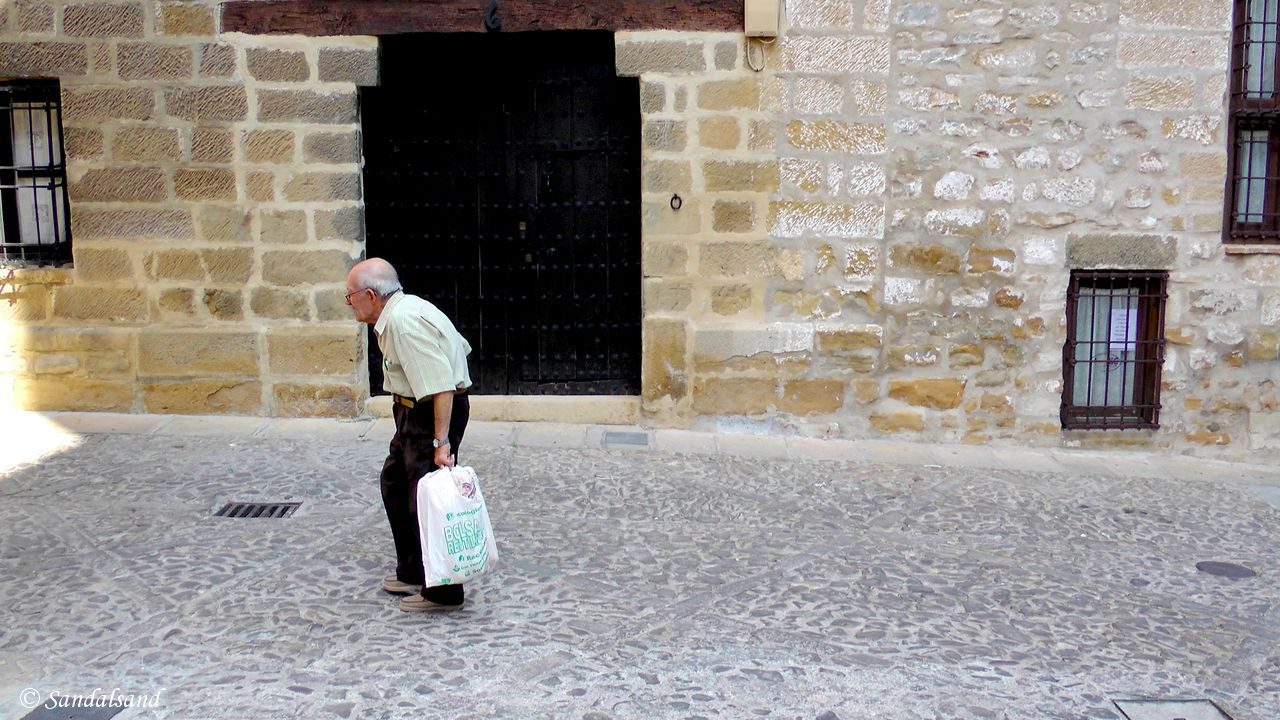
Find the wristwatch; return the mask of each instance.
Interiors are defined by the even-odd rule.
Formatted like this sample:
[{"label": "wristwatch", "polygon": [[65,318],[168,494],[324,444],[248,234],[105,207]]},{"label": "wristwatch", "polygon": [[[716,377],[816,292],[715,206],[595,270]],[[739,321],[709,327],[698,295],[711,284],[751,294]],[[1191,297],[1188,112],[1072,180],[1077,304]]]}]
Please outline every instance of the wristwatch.
[{"label": "wristwatch", "polygon": [[447,446],[450,444],[448,439],[443,439],[433,438],[433,448],[439,448],[443,446]]}]

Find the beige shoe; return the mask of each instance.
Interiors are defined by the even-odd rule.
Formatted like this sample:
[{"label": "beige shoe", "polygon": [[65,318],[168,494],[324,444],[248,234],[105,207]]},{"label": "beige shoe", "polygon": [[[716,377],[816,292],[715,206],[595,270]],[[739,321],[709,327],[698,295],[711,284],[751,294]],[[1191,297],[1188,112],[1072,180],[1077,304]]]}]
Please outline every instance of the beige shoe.
[{"label": "beige shoe", "polygon": [[399,581],[395,575],[385,577],[382,583],[382,589],[388,593],[399,594],[411,594],[418,593],[421,589],[421,585],[413,585]]},{"label": "beige shoe", "polygon": [[426,599],[419,593],[401,599],[399,604],[400,610],[408,612],[445,611],[458,609],[462,607],[462,603],[454,604],[443,604],[434,602]]}]

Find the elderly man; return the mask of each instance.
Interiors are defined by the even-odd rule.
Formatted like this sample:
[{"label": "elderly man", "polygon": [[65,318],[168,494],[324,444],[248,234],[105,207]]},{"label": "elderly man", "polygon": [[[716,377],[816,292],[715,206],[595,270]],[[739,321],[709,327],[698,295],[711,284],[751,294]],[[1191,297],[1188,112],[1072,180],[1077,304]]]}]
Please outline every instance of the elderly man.
[{"label": "elderly man", "polygon": [[411,612],[458,608],[465,596],[461,584],[426,588],[415,498],[419,478],[441,466],[453,466],[468,421],[469,405],[465,391],[471,384],[466,360],[471,348],[452,323],[438,308],[420,297],[403,293],[396,271],[387,261],[372,257],[353,266],[346,279],[346,303],[352,307],[357,321],[373,325],[384,360],[384,389],[392,393],[395,430],[380,479],[383,502],[389,520],[397,556],[396,574],[384,579],[382,587],[386,592],[409,595],[400,601],[400,609]]}]

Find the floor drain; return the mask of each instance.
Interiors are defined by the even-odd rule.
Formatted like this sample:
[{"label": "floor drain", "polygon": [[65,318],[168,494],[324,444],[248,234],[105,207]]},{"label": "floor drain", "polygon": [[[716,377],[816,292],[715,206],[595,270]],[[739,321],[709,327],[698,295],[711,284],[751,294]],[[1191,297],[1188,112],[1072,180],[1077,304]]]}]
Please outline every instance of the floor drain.
[{"label": "floor drain", "polygon": [[22,720],[109,720],[121,712],[125,708],[121,707],[60,707],[50,708],[46,705],[42,705],[23,717]]},{"label": "floor drain", "polygon": [[649,446],[649,437],[647,433],[641,432],[633,432],[605,431],[603,438],[604,445],[622,445],[645,446]]},{"label": "floor drain", "polygon": [[1115,704],[1127,720],[1233,720],[1211,700],[1116,700]]},{"label": "floor drain", "polygon": [[214,514],[218,517],[243,518],[285,518],[291,516],[301,504],[300,502],[279,502],[277,503],[227,503]]},{"label": "floor drain", "polygon": [[1213,561],[1204,561],[1196,564],[1197,570],[1216,576],[1226,577],[1232,579],[1244,579],[1256,576],[1256,572],[1251,569],[1244,566],[1232,563]]}]

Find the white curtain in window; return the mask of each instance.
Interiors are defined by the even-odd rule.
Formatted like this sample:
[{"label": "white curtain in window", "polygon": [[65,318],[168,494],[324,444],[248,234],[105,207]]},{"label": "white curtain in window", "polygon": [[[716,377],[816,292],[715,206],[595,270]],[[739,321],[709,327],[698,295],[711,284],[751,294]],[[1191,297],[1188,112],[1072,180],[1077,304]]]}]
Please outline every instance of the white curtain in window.
[{"label": "white curtain in window", "polygon": [[1275,91],[1275,77],[1278,10],[1280,0],[1250,0],[1247,4],[1248,26],[1246,52],[1245,85],[1246,97],[1253,99],[1272,98]]},{"label": "white curtain in window", "polygon": [[1238,134],[1236,166],[1237,182],[1235,219],[1237,223],[1260,223],[1264,221],[1265,197],[1267,181],[1269,130],[1240,130]]},{"label": "white curtain in window", "polygon": [[1137,315],[1139,301],[1137,287],[1108,288],[1080,287],[1075,318],[1075,359],[1072,405],[1095,407],[1133,405],[1138,336]]}]

